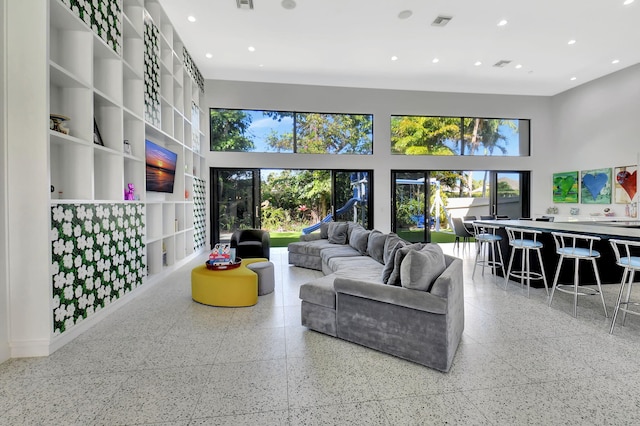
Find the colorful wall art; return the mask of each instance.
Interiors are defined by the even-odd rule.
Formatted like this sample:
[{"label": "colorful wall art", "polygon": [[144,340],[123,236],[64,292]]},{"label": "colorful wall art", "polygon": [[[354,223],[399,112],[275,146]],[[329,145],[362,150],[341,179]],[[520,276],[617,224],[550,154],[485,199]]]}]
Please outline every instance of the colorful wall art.
[{"label": "colorful wall art", "polygon": [[614,170],[614,202],[621,204],[628,204],[633,201],[637,191],[637,166],[626,166],[624,167],[616,167]]},{"label": "colorful wall art", "polygon": [[611,174],[612,170],[611,168],[603,168],[605,169],[583,170],[581,173],[581,203],[586,204],[610,204],[612,196]]},{"label": "colorful wall art", "polygon": [[576,171],[571,172],[553,173],[553,203],[578,203],[578,196],[579,192],[578,187],[578,172]]}]

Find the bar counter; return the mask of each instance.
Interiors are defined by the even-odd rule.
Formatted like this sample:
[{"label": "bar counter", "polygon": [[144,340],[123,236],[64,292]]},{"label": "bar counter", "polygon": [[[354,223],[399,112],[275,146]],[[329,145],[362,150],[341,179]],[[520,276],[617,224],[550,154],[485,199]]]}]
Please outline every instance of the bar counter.
[{"label": "bar counter", "polygon": [[[501,228],[496,233],[502,237],[501,246],[505,265],[507,269],[510,253],[510,248],[504,227],[512,227],[538,230],[542,232],[538,240],[543,243],[542,255],[544,270],[549,285],[551,287],[559,257],[556,253],[555,243],[551,233],[555,231],[598,236],[603,240],[594,243],[594,248],[600,252],[601,256],[597,261],[602,284],[620,283],[622,275],[622,269],[615,264],[615,256],[608,240],[612,238],[634,240],[640,240],[640,221],[632,220],[557,222],[550,222],[526,220],[475,220],[477,224],[497,225]],[[580,270],[581,281],[586,284],[595,284],[595,278],[591,265],[581,261]],[[559,279],[559,283],[571,283],[573,278],[573,262],[564,262]],[[539,267],[536,256],[531,257],[531,266],[533,271],[537,271]],[[515,256],[513,270],[521,269],[520,262],[520,256]],[[544,287],[542,280],[532,281],[532,287]]]}]

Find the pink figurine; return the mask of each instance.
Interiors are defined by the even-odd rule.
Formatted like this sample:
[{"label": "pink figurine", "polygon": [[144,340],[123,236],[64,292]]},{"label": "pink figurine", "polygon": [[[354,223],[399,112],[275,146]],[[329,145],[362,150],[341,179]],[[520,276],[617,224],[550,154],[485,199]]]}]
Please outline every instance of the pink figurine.
[{"label": "pink figurine", "polygon": [[133,200],[135,199],[134,194],[135,187],[134,189],[134,184],[130,183],[128,184],[128,188],[129,189],[125,190],[125,200]]}]

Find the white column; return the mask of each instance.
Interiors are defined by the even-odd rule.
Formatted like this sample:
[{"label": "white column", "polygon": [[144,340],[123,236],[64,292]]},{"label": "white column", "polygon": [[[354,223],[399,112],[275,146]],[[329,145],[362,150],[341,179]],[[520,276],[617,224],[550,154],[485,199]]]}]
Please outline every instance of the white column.
[{"label": "white column", "polygon": [[49,102],[47,45],[49,0],[30,0],[26,1],[8,1],[6,10],[7,64],[6,72],[7,84],[6,102],[7,112],[7,170],[6,174],[8,237],[9,340],[12,357],[48,355],[52,332],[52,322],[50,304],[51,294],[49,273],[50,263],[49,234],[50,226],[48,154],[48,134]]}]

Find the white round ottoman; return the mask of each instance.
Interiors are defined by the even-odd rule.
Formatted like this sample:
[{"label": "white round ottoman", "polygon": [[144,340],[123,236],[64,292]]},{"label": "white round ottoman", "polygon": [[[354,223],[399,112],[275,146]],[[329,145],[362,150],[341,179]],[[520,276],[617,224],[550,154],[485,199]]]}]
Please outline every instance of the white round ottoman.
[{"label": "white round ottoman", "polygon": [[258,276],[258,294],[259,296],[268,294],[273,292],[275,287],[274,270],[274,264],[269,261],[265,261],[261,262],[255,262],[247,265],[247,268],[255,272]]}]

